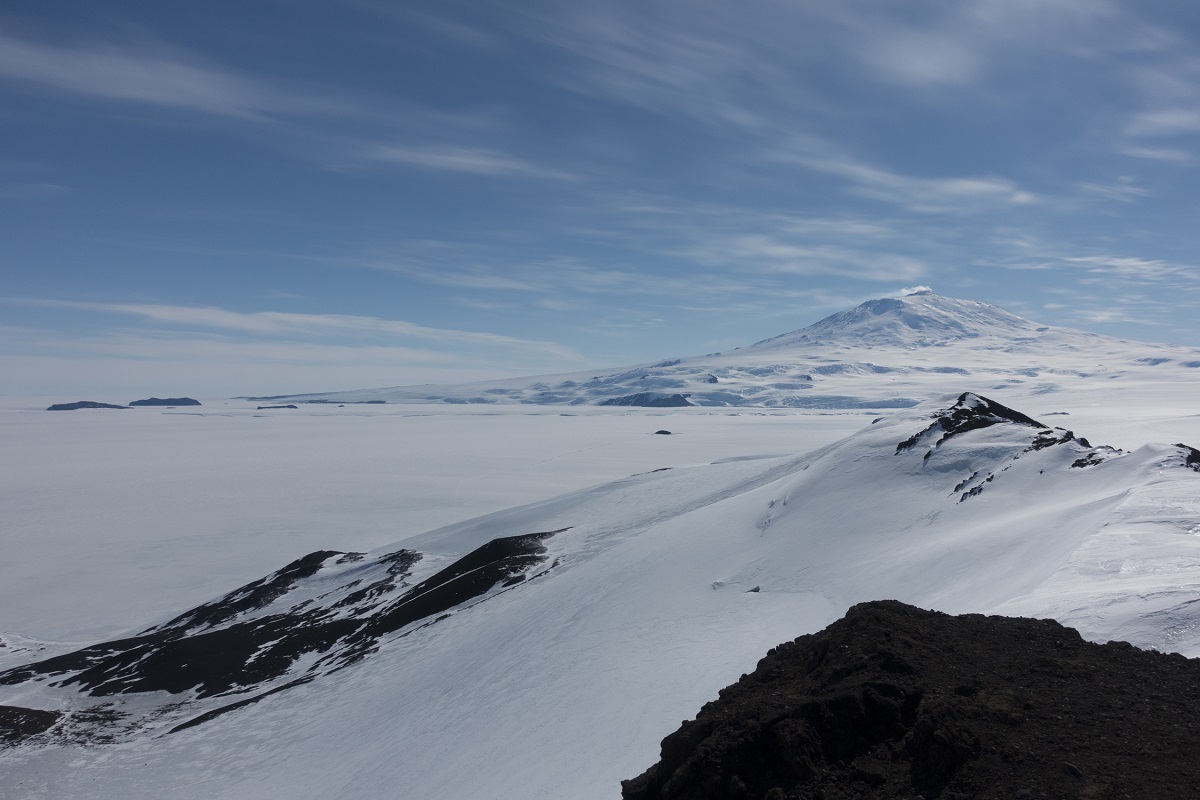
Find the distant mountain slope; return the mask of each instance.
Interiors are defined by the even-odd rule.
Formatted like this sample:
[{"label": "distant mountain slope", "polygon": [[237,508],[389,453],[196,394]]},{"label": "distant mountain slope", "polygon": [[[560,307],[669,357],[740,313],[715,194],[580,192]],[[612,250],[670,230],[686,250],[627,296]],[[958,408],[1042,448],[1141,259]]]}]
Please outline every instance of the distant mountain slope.
[{"label": "distant mountain slope", "polygon": [[907,408],[937,395],[965,388],[1019,398],[1074,389],[1106,390],[1110,382],[1185,382],[1200,379],[1200,351],[1127,341],[1069,329],[1040,325],[986,303],[948,298],[924,291],[902,297],[871,300],[849,311],[837,313],[810,326],[725,353],[669,359],[633,367],[565,375],[543,376],[452,386],[416,386],[255,399],[284,399],[296,402],[407,402],[660,405],[850,409]]},{"label": "distant mountain slope", "polygon": [[0,755],[6,780],[51,796],[196,797],[608,797],[655,758],[659,740],[773,645],[825,626],[856,602],[886,597],[950,612],[1002,612],[1054,617],[1091,637],[1200,655],[1200,451],[1184,445],[1150,445],[1128,453],[1098,444],[976,394],[965,393],[916,410],[900,412],[818,452],[653,472],[443,528],[368,555],[319,551],[212,602],[116,641],[75,648],[0,672],[0,704],[61,714],[51,726],[22,711],[4,711],[27,736]]}]

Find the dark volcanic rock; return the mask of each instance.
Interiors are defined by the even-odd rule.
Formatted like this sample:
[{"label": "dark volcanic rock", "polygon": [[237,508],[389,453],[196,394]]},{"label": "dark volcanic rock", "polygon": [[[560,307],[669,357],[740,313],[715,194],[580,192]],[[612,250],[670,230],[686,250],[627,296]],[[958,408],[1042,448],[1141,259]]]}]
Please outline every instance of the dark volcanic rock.
[{"label": "dark volcanic rock", "polygon": [[[343,560],[349,555],[338,551],[316,551],[287,565],[271,575],[246,585],[226,595],[219,600],[198,606],[160,627],[165,628],[188,629],[196,627],[220,625],[240,615],[266,607],[292,589],[296,583],[317,573],[327,560],[335,556],[343,556]],[[414,553],[409,565],[420,559],[418,554]]]},{"label": "dark volcanic rock", "polygon": [[981,396],[969,392],[961,394],[955,404],[950,408],[938,413],[931,425],[897,445],[897,454],[909,449],[931,434],[942,432],[934,447],[939,446],[952,437],[965,432],[989,427],[998,424],[1016,424],[1049,430],[1047,426],[1021,413]]},{"label": "dark volcanic rock", "polygon": [[146,399],[133,401],[129,404],[131,407],[146,406],[202,406],[200,402],[194,399],[185,397],[181,398],[159,398],[153,397]]},{"label": "dark volcanic rock", "polygon": [[1200,450],[1181,443],[1174,446],[1184,451],[1185,457],[1185,465],[1195,471],[1200,472]]},{"label": "dark volcanic rock", "polygon": [[664,395],[647,392],[607,399],[600,402],[596,405],[605,406],[659,407],[679,407],[692,406],[685,395],[679,394]]},{"label": "dark volcanic rock", "polygon": [[891,600],[857,605],[828,629],[773,648],[757,667],[662,742],[662,760],[639,777],[622,783],[624,800],[734,800],[840,800],[844,798],[1140,798],[1152,800],[1200,796],[1200,728],[1191,701],[1200,689],[1200,660],[1138,650],[1125,643],[1092,644],[1054,621],[972,615],[955,616],[920,610]]},{"label": "dark volcanic rock", "polygon": [[[303,401],[306,404],[336,404],[341,407],[347,404],[367,404],[378,405],[387,404],[386,400],[379,399],[373,400],[348,401],[340,402],[328,399],[312,399]],[[272,398],[249,398],[252,399],[274,399]]]},{"label": "dark volcanic rock", "polygon": [[61,717],[60,713],[53,711],[47,711],[0,705],[0,746],[12,745],[49,730]]},{"label": "dark volcanic rock", "polygon": [[[545,574],[558,563],[547,565],[546,541],[562,530],[498,537],[466,554],[414,585],[406,580],[423,554],[405,549],[369,558],[363,554],[320,550],[291,563],[276,572],[135,636],[98,644],[0,672],[0,686],[53,679],[55,686],[75,686],[92,697],[145,692],[192,693],[194,700],[237,695],[242,699],[203,712],[173,729],[182,730],[355,663],[377,651],[382,639],[400,637]],[[352,572],[340,572],[347,583],[322,586],[321,595],[288,602],[293,591],[318,577],[321,570],[358,564]],[[1,732],[7,718],[0,714]]]},{"label": "dark volcanic rock", "polygon": [[258,406],[256,410],[286,409],[298,409],[298,406],[293,404],[288,404],[284,405],[274,405]]},{"label": "dark volcanic rock", "polygon": [[47,411],[64,411],[84,409],[125,409],[129,407],[118,405],[89,401],[78,401],[71,403],[55,404],[48,407]]}]

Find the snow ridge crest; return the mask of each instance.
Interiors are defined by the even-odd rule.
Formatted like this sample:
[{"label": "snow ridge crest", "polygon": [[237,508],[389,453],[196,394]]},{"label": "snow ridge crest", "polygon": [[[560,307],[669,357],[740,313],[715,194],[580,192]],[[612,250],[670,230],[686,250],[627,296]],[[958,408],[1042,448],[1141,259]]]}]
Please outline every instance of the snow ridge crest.
[{"label": "snow ridge crest", "polygon": [[954,435],[1005,423],[1029,426],[1041,430],[1048,430],[1049,426],[1035,420],[1028,416],[982,396],[969,392],[964,392],[951,407],[937,413],[933,423],[897,445],[896,454],[909,450],[932,433],[938,431],[945,432],[935,444],[935,448]]}]

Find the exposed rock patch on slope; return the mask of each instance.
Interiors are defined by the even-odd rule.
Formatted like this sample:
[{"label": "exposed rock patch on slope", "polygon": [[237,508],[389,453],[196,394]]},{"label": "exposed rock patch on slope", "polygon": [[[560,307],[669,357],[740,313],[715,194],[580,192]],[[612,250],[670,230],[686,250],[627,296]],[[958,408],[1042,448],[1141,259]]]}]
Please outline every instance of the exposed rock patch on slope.
[{"label": "exposed rock patch on slope", "polygon": [[923,439],[928,438],[937,432],[943,432],[933,445],[935,449],[951,437],[967,431],[980,429],[1007,422],[1042,429],[1049,427],[1019,412],[972,393],[965,393],[960,395],[954,406],[936,415],[934,422],[928,427],[897,445],[897,454],[914,446]]},{"label": "exposed rock patch on slope", "polygon": [[688,407],[692,405],[687,399],[687,395],[677,394],[665,395],[653,393],[640,393],[631,395],[603,400],[596,404],[602,406],[621,406],[657,408],[662,407]]},{"label": "exposed rock patch on slope", "polygon": [[[546,560],[544,541],[560,530],[494,539],[415,584],[408,581],[423,554],[410,550],[400,550],[367,559],[365,554],[318,550],[274,573],[136,636],[104,643],[0,672],[0,686],[54,680],[57,686],[75,686],[91,697],[162,691],[184,697],[170,708],[170,717],[185,717],[193,706],[207,710],[175,726],[181,730],[354,663],[375,651],[386,636],[399,636],[448,616],[457,609],[549,571],[536,569]],[[1,719],[17,719],[10,742],[42,733],[24,719],[45,719],[29,709],[14,709]],[[200,703],[213,697],[219,702]]]},{"label": "exposed rock patch on slope", "polygon": [[54,726],[63,715],[57,712],[0,705],[0,745],[13,744],[45,732]]},{"label": "exposed rock patch on slope", "polygon": [[1189,701],[1200,684],[1200,661],[1139,650],[1123,643],[1091,644],[1055,621],[975,615],[951,616],[890,601],[859,604],[829,628],[774,648],[756,667],[662,743],[662,760],[643,775],[623,783],[624,800],[791,800],[859,798],[1171,798],[1200,796],[1200,726]]}]

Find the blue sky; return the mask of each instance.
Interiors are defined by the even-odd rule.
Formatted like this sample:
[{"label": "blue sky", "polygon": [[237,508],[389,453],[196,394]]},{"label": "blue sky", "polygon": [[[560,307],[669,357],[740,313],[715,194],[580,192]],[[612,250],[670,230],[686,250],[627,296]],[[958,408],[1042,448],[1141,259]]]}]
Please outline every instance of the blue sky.
[{"label": "blue sky", "polygon": [[1038,321],[1140,339],[1200,346],[1200,188],[1200,11],[1190,3],[1089,0],[958,0],[954,2],[641,0],[637,2],[417,2],[270,0],[194,3],[9,0],[0,14],[0,393],[77,395],[256,394],[458,381],[609,366],[726,349],[794,329],[862,301],[921,284],[947,295],[993,302]]}]

